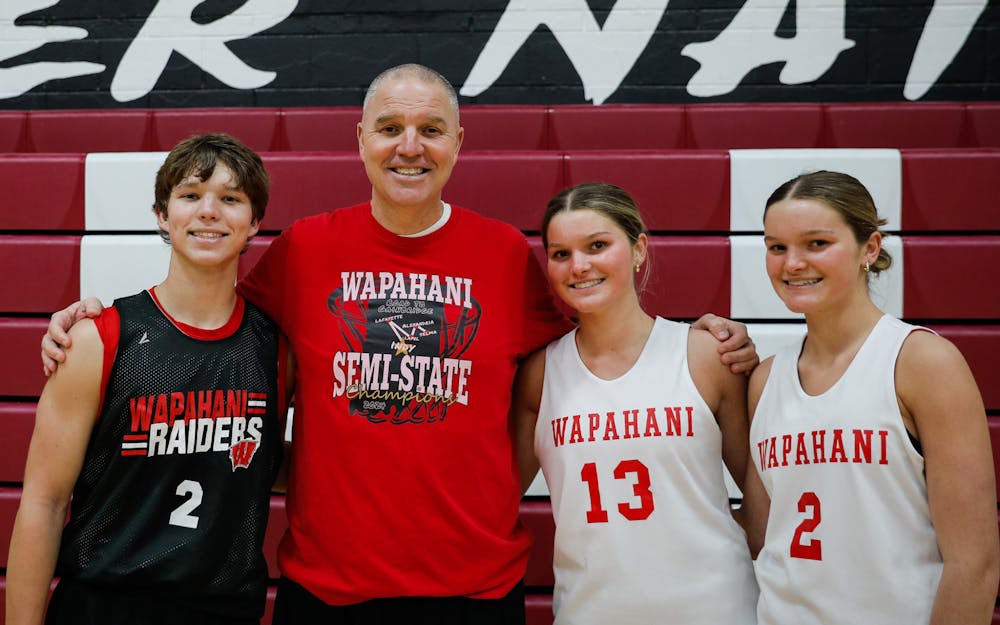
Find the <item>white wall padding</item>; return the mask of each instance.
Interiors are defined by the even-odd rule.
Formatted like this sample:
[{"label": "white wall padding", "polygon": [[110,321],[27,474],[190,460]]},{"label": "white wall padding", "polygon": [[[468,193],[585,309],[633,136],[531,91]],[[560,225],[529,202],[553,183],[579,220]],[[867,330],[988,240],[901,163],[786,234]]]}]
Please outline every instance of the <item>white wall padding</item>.
[{"label": "white wall padding", "polygon": [[[766,272],[765,263],[766,251],[762,235],[735,235],[730,237],[731,251],[731,317],[739,319],[801,319],[802,315],[790,312],[774,292]],[[893,256],[893,263],[889,270],[871,278],[870,287],[873,302],[886,313],[899,317],[903,315],[903,250],[901,237],[888,236],[883,239],[883,247]]]},{"label": "white wall padding", "polygon": [[152,210],[156,173],[166,157],[166,151],[145,153],[89,153],[86,158],[85,187],[85,227],[87,231],[140,231],[156,232],[156,221]]},{"label": "white wall padding", "polygon": [[737,232],[762,232],[764,204],[772,192],[783,183],[801,174],[821,169],[843,172],[853,176],[862,182],[871,194],[880,215],[888,220],[887,231],[898,231],[901,227],[901,155],[896,149],[762,149],[758,150],[730,150],[730,200],[731,206],[730,229]]},{"label": "white wall padding", "polygon": [[132,294],[160,283],[166,277],[171,249],[158,235],[84,235],[81,242],[80,271],[81,297],[97,296],[105,305],[110,305],[115,298]]}]

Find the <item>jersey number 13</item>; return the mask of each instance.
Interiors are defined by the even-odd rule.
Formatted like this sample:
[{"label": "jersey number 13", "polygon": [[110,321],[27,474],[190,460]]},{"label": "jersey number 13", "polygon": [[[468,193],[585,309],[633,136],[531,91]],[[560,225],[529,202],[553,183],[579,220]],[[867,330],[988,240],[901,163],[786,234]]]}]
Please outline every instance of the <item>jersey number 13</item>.
[{"label": "jersey number 13", "polygon": [[[654,504],[648,468],[643,463],[636,459],[628,459],[618,463],[612,474],[615,480],[631,480],[633,488],[633,494],[639,499],[639,505],[635,506],[630,502],[622,502],[617,504],[618,513],[630,521],[645,520],[654,511]],[[601,497],[599,479],[596,463],[591,462],[584,465],[581,472],[581,479],[588,487],[590,498],[590,508],[586,514],[587,523],[607,523],[609,518],[607,512],[603,507]]]}]

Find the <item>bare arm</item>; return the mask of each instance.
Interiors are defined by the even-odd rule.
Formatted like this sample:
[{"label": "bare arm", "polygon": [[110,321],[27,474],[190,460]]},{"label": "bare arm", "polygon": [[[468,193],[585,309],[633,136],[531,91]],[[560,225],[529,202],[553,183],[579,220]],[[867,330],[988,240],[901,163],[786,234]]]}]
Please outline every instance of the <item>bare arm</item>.
[{"label": "bare arm", "polygon": [[737,485],[742,489],[748,456],[748,428],[746,408],[746,377],[735,373],[718,359],[716,351],[717,341],[707,332],[692,328],[688,338],[688,361],[691,374],[698,391],[712,410],[722,433],[722,459]]},{"label": "bare arm", "polygon": [[746,474],[747,460],[749,456],[749,432],[747,417],[746,392],[747,384],[746,376],[733,373],[728,368],[723,370],[723,395],[716,415],[722,434],[722,447],[723,459],[731,475],[739,488],[743,490]]},{"label": "bare arm", "polygon": [[[761,480],[753,459],[753,452],[751,448],[747,461],[742,503],[735,516],[745,530],[752,557],[756,558],[764,543],[766,528],[770,505],[770,499]],[[748,417],[748,428],[753,418],[763,389],[769,376],[773,360],[769,358],[759,365],[751,375],[747,391]]]},{"label": "bare arm", "polygon": [[915,332],[908,337],[900,353],[895,375],[898,396],[904,417],[912,419],[923,447],[930,513],[944,565],[930,621],[932,625],[987,624],[991,622],[1000,574],[1000,541],[997,530],[995,476],[984,405],[972,374],[958,349],[944,338],[925,332]]},{"label": "bare arm", "polygon": [[98,317],[103,309],[102,303],[96,297],[89,297],[83,300],[74,303],[52,315],[46,334],[42,337],[41,346],[41,356],[43,367],[43,373],[48,376],[55,372],[59,365],[66,360],[66,350],[72,346],[72,339],[69,333],[70,328],[81,319]]},{"label": "bare arm", "polygon": [[23,491],[12,534],[7,572],[6,621],[7,625],[41,625],[43,618],[71,493],[81,468],[87,446],[99,409],[103,346],[93,322],[88,320],[76,326],[71,333],[74,346],[68,350],[72,355],[48,381],[39,400],[35,424],[26,464]]},{"label": "bare arm", "polygon": [[760,361],[752,340],[750,338],[745,324],[714,315],[710,313],[704,315],[691,326],[696,329],[706,330],[720,342],[715,346],[722,363],[728,366],[733,373],[739,373],[750,374]]},{"label": "bare arm", "polygon": [[511,418],[514,431],[514,443],[522,489],[522,493],[526,491],[536,476],[540,465],[534,451],[534,434],[540,403],[545,363],[545,347],[528,356],[520,363],[515,379],[511,407]]}]

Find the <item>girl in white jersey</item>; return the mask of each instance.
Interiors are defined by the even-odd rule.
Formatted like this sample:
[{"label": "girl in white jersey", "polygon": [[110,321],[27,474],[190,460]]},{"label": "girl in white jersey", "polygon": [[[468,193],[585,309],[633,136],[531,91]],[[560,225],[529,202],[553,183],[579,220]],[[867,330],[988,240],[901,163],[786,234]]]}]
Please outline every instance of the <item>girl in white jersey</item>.
[{"label": "girl in white jersey", "polygon": [[883,314],[869,298],[868,277],[889,267],[891,259],[881,245],[880,221],[870,194],[855,178],[841,173],[821,171],[796,177],[779,187],[767,201],[764,220],[767,271],[776,292],[790,310],[805,314],[807,334],[802,342],[765,361],[754,371],[749,388],[751,466],[747,471],[744,506],[752,549],[761,549],[755,563],[760,590],[758,621],[763,625],[797,624],[854,625],[988,624],[991,620],[998,583],[998,539],[993,466],[983,403],[968,366],[957,349],[942,337]]},{"label": "girl in white jersey", "polygon": [[526,487],[541,466],[550,491],[556,526],[554,553],[554,619],[558,625],[753,624],[757,590],[745,535],[731,514],[722,461],[741,484],[748,454],[744,375],[735,375],[719,360],[716,341],[708,332],[646,314],[640,304],[634,277],[646,260],[648,239],[636,205],[624,190],[604,183],[588,183],[564,191],[549,203],[541,228],[550,282],[563,301],[575,311],[580,327],[528,358],[519,371],[514,400],[522,481]]}]

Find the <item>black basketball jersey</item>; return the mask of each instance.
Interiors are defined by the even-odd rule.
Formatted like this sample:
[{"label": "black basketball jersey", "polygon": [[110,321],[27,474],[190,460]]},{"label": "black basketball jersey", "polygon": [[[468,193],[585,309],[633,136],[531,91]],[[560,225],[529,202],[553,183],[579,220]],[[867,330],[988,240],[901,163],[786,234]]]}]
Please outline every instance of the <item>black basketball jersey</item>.
[{"label": "black basketball jersey", "polygon": [[71,516],[63,535],[56,574],[158,596],[187,606],[218,614],[259,616],[264,608],[267,574],[262,545],[268,517],[270,490],[282,457],[282,438],[279,419],[278,334],[274,323],[247,302],[240,326],[230,335],[212,340],[197,339],[181,331],[158,307],[147,291],[114,302],[120,317],[120,341],[107,383],[101,413],[93,431],[71,503]]}]

